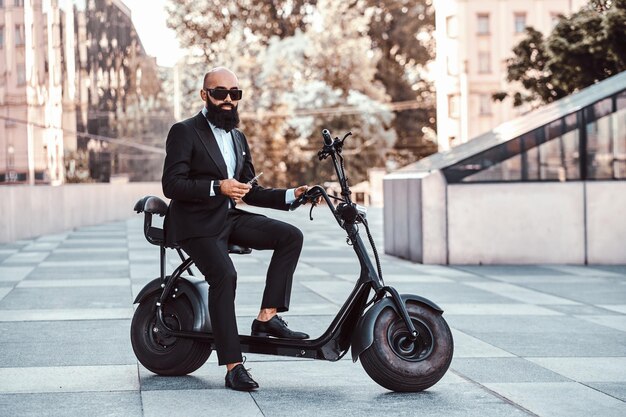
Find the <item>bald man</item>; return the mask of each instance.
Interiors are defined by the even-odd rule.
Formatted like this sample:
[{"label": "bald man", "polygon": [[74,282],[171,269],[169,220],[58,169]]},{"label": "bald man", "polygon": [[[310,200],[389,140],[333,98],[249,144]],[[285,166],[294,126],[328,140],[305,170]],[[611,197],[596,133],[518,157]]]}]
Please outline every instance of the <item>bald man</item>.
[{"label": "bald man", "polygon": [[306,333],[291,331],[277,313],[288,311],[293,276],[302,248],[303,234],[293,225],[238,209],[236,204],[241,201],[251,205],[287,211],[290,203],[307,190],[305,185],[291,190],[264,188],[254,181],[255,172],[248,143],[243,133],[237,129],[239,123],[238,104],[243,95],[236,75],[226,68],[218,67],[206,73],[199,95],[204,104],[202,110],[193,117],[173,125],[168,135],[162,183],[164,195],[171,199],[165,226],[167,242],[179,244],[191,257],[209,284],[209,311],[219,364],[227,367],[225,386],[234,390],[247,391],[257,389],[258,385],[243,366],[234,307],[237,273],[228,254],[228,243],[274,252],[267,272],[265,288],[259,313],[252,325],[252,336],[303,339],[310,337]]}]

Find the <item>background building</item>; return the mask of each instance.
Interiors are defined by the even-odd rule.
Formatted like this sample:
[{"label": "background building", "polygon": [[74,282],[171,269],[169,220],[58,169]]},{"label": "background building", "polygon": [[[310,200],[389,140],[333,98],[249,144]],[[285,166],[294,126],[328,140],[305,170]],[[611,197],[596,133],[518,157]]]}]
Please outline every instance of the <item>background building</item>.
[{"label": "background building", "polygon": [[510,91],[514,86],[506,82],[507,68],[506,61],[512,54],[512,48],[524,38],[526,26],[531,26],[545,34],[549,33],[557,21],[559,14],[568,15],[580,9],[588,1],[584,0],[436,0],[436,73],[438,146],[440,151],[465,142],[529,110],[522,107],[514,108],[511,99],[493,103],[492,94],[501,91]]},{"label": "background building", "polygon": [[133,180],[155,180],[160,174],[164,153],[157,151],[163,148],[164,139],[173,120],[172,104],[162,88],[163,72],[159,70],[155,58],[147,55],[133,24],[130,10],[121,0],[90,0],[82,8],[77,10],[75,28],[78,40],[76,50],[78,97],[76,104],[78,114],[77,127],[79,132],[87,132],[78,138],[78,153],[69,157],[77,162],[89,159],[89,176],[98,181],[109,181],[111,175],[120,175]]},{"label": "background building", "polygon": [[0,0],[0,183],[59,184],[65,182],[108,181],[114,173],[133,180],[156,180],[162,166],[164,138],[174,119],[170,98],[162,89],[163,71],[159,69],[154,58],[147,55],[132,23],[130,10],[119,0],[60,1],[56,0]]},{"label": "background building", "polygon": [[29,1],[19,0],[2,0],[0,4],[0,183],[61,183],[64,179],[63,156],[65,148],[76,148],[75,125],[75,116],[73,11],[70,3],[50,0]]}]

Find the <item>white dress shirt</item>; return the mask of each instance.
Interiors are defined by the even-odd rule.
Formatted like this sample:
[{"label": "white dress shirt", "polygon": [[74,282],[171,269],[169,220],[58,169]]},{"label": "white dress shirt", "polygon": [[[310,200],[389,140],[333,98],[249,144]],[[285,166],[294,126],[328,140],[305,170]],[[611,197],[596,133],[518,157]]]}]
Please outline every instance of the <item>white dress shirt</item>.
[{"label": "white dress shirt", "polygon": [[[217,127],[207,120],[217,142],[219,148],[226,164],[228,179],[234,178],[234,176],[236,165],[236,154],[234,146],[234,140],[230,132],[227,132],[223,129]],[[285,203],[289,204],[296,200],[295,193],[295,189],[287,189],[285,196]],[[213,189],[213,181],[211,181],[210,196],[215,196],[215,193]],[[205,117],[207,113],[206,107],[203,107],[202,112]]]}]

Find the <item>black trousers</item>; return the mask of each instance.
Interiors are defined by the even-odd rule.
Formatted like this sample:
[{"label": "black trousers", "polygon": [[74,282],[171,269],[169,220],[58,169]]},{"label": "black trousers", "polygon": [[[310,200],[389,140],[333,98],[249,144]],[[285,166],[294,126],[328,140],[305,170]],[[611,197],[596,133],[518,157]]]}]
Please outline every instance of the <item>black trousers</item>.
[{"label": "black trousers", "polygon": [[276,308],[280,312],[288,311],[293,277],[302,248],[303,236],[299,229],[287,223],[235,209],[229,209],[227,220],[221,233],[217,236],[194,238],[182,241],[180,245],[191,257],[209,285],[209,313],[220,365],[242,361],[241,347],[239,342],[234,302],[236,289],[237,273],[228,252],[228,244],[231,243],[259,250],[274,250],[267,273],[265,288],[260,308]]}]

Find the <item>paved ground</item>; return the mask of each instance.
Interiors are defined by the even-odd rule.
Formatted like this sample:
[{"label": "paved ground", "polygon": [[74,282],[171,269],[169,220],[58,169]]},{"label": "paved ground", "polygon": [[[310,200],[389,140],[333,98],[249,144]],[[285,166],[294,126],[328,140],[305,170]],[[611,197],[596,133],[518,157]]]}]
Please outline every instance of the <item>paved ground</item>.
[{"label": "paved ground", "polygon": [[[248,354],[248,364],[262,388],[252,395],[223,389],[224,369],[217,366],[214,354],[193,376],[171,378],[155,376],[137,364],[130,345],[129,332],[133,296],[146,282],[158,275],[158,249],[146,243],[141,233],[141,216],[127,220],[0,246],[0,416],[226,416],[230,415],[251,416],[384,416],[626,416],[626,267],[532,266],[508,267],[447,267],[418,265],[390,257],[383,257],[383,270],[387,283],[396,286],[400,292],[422,294],[441,305],[455,336],[456,350],[451,369],[439,384],[422,393],[396,395],[378,386],[365,374],[360,364],[345,358],[336,363]],[[357,262],[341,231],[324,211],[318,210],[313,223],[309,221],[304,209],[294,213],[273,212],[275,216],[298,224],[305,233],[305,246],[292,294],[292,310],[287,316],[290,326],[317,336],[325,329],[354,284]],[[240,330],[247,332],[260,300],[269,253],[257,252],[250,256],[235,257],[240,273],[237,304]],[[382,236],[381,210],[370,210],[374,236]]]}]

